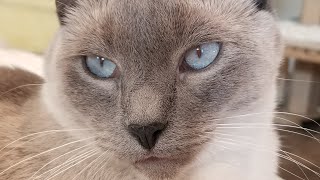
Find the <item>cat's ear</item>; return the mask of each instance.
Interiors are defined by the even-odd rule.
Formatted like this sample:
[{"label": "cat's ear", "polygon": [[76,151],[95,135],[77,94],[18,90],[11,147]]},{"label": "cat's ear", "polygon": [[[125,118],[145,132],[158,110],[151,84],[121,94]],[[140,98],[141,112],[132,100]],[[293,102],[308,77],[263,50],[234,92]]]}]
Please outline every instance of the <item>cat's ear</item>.
[{"label": "cat's ear", "polygon": [[254,2],[259,10],[261,10],[272,11],[271,0],[254,0]]},{"label": "cat's ear", "polygon": [[65,24],[63,19],[65,18],[68,8],[75,7],[77,3],[77,0],[56,0],[56,2],[57,14],[61,25]]}]

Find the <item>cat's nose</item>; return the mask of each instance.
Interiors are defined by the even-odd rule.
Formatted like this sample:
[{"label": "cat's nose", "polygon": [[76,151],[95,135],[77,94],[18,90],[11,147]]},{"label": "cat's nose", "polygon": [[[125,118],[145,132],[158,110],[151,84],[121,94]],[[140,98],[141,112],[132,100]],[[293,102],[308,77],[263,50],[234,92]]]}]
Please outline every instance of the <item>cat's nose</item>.
[{"label": "cat's nose", "polygon": [[140,145],[145,148],[145,149],[150,150],[154,147],[159,137],[166,128],[167,126],[167,124],[159,123],[153,123],[146,126],[136,125],[138,124],[132,124],[128,126],[130,134],[135,138],[136,138]]}]

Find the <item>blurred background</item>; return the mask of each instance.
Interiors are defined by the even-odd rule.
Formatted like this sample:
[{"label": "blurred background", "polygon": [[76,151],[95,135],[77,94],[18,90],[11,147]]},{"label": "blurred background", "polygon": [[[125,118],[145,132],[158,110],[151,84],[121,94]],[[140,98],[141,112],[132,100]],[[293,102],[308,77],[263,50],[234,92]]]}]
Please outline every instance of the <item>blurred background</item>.
[{"label": "blurred background", "polygon": [[58,23],[55,12],[55,0],[0,0],[0,43],[9,47],[14,48],[21,49],[32,52],[40,54],[44,52],[48,45],[50,40],[58,27]]},{"label": "blurred background", "polygon": [[[279,24],[286,47],[284,54],[284,59],[283,66],[281,70],[281,79],[279,79],[279,97],[280,101],[279,108],[284,111],[305,115],[312,118],[317,119],[320,117],[320,71],[320,4],[320,0],[274,0],[273,4],[279,17]],[[297,81],[284,80],[286,79],[293,79]],[[301,122],[300,117],[296,121]]]},{"label": "blurred background", "polygon": [[[273,0],[273,5],[277,14],[279,26],[281,30],[286,47],[283,57],[284,61],[281,70],[279,81],[279,105],[278,110],[280,111],[303,115],[314,119],[319,122],[320,114],[320,0]],[[41,55],[46,51],[49,43],[57,29],[59,24],[55,12],[55,0],[0,0],[0,47],[6,47],[16,49]],[[320,151],[314,143],[307,144],[310,139],[301,139],[301,136],[290,136],[292,141],[287,141],[283,146],[299,147],[304,146],[304,149],[298,149],[302,152],[294,152],[297,154],[301,154],[307,150],[307,159],[320,163]],[[290,116],[290,121],[297,123],[301,123],[304,127],[311,128],[319,127],[316,123],[297,116]],[[296,178],[284,173],[285,179],[291,180]],[[286,166],[294,172],[294,167]],[[285,123],[284,120],[278,123]],[[320,177],[314,177],[315,180]],[[315,171],[319,172],[319,168]],[[301,171],[297,168],[296,171]],[[308,179],[313,180],[313,178]]]}]

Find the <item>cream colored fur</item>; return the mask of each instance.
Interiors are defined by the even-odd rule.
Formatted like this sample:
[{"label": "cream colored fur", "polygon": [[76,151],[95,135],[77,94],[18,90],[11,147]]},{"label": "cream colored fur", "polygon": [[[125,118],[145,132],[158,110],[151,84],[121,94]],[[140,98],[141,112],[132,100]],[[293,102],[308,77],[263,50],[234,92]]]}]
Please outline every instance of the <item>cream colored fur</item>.
[{"label": "cream colored fur", "polygon": [[12,68],[16,67],[21,68],[34,73],[42,77],[44,76],[43,69],[43,59],[41,56],[31,53],[19,50],[9,49],[2,48],[2,50],[0,46],[0,66]]}]

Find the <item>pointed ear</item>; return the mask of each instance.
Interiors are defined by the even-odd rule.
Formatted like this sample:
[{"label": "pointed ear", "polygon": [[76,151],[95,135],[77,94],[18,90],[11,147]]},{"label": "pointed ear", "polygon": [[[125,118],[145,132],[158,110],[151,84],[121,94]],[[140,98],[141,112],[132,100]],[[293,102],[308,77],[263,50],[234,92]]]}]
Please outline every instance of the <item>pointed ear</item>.
[{"label": "pointed ear", "polygon": [[271,0],[254,0],[254,2],[259,10],[261,10],[272,11]]},{"label": "pointed ear", "polygon": [[77,0],[56,0],[56,2],[57,14],[61,25],[64,25],[64,21],[63,19],[65,18],[68,8],[75,7],[77,3]]}]

